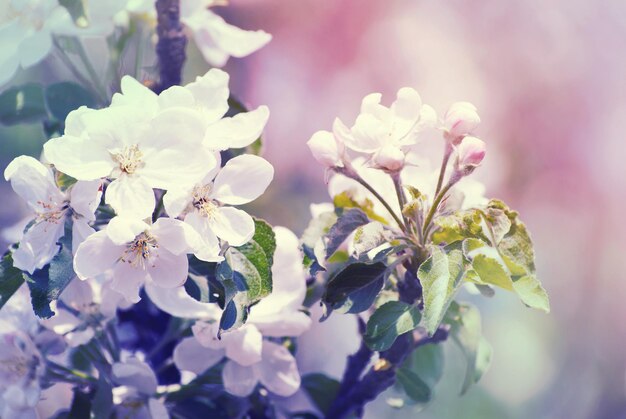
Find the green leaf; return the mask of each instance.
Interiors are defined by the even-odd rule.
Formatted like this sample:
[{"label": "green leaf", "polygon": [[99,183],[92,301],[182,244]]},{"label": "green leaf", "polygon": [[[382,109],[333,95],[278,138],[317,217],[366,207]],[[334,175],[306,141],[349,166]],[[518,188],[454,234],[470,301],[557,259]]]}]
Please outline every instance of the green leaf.
[{"label": "green leaf", "polygon": [[466,372],[461,391],[461,395],[467,391],[471,385],[477,382],[482,376],[488,367],[490,358],[490,348],[482,336],[480,313],[476,307],[468,304],[460,305],[453,302],[447,314],[447,321],[451,326],[450,335],[452,339],[461,349],[466,359]]},{"label": "green leaf", "polygon": [[354,237],[354,248],[356,256],[358,257],[362,254],[368,252],[388,241],[385,233],[385,229],[382,223],[374,221],[357,228]]},{"label": "green leaf", "polygon": [[363,263],[355,263],[347,265],[328,281],[322,300],[325,305],[327,318],[334,309],[346,313],[357,313],[367,310],[373,303],[376,297],[382,288],[385,280],[389,274],[387,266],[381,262],[371,264]]},{"label": "green leaf", "polygon": [[75,276],[73,268],[73,257],[71,245],[72,237],[71,229],[66,226],[65,233],[59,242],[61,249],[57,255],[52,259],[49,265],[31,274],[26,273],[27,281],[31,296],[31,301],[35,314],[41,318],[47,318],[51,317],[55,314],[50,307],[51,302],[56,301],[62,292]]},{"label": "green leaf", "polygon": [[340,384],[338,381],[320,373],[311,373],[302,377],[302,387],[307,393],[317,408],[325,415],[326,415],[339,390]]},{"label": "green leaf", "polygon": [[330,258],[347,238],[350,235],[359,227],[369,223],[369,220],[366,214],[361,210],[357,208],[351,208],[341,214],[334,225],[330,229],[326,237],[326,259]]},{"label": "green leaf", "polygon": [[14,267],[12,256],[9,252],[6,253],[0,262],[0,310],[10,298],[19,288],[24,283],[24,279],[22,271]]},{"label": "green leaf", "polygon": [[419,323],[421,316],[418,308],[399,301],[389,301],[378,308],[368,320],[366,332],[364,336],[364,341],[369,348],[376,351],[383,351],[389,349],[393,344],[398,336],[411,331],[415,329]]},{"label": "green leaf", "polygon": [[359,208],[372,220],[378,221],[384,224],[388,224],[387,220],[383,217],[375,213],[374,209],[374,205],[372,201],[366,198],[362,200],[358,201],[353,197],[353,193],[350,191],[345,191],[340,194],[336,195],[333,200],[334,206],[339,209]]},{"label": "green leaf", "polygon": [[96,106],[97,102],[93,94],[82,86],[72,82],[60,82],[47,87],[45,93],[45,98],[48,108],[53,116],[60,121],[64,121],[70,112],[82,106],[86,106],[92,108]]},{"label": "green leaf", "polygon": [[513,283],[508,268],[498,253],[496,249],[477,239],[470,238],[463,241],[463,251],[466,257],[471,261],[473,270],[483,284],[491,284],[513,292]]},{"label": "green leaf", "polygon": [[464,272],[464,264],[463,253],[457,248],[452,248],[448,249],[448,254],[443,248],[435,247],[432,252],[431,256],[418,268],[417,274],[423,289],[424,307],[424,322],[428,333],[432,335],[438,328],[461,282]]},{"label": "green leaf", "polygon": [[443,374],[444,362],[444,354],[442,345],[430,343],[420,346],[412,352],[402,365],[401,368],[410,370],[419,376],[432,389],[440,380]]},{"label": "green leaf", "polygon": [[532,308],[538,309],[548,313],[550,312],[549,298],[545,290],[534,275],[526,275],[516,280],[513,284],[514,289],[524,304]]},{"label": "green leaf", "polygon": [[419,375],[408,369],[401,369],[403,368],[397,370],[397,378],[408,397],[419,403],[425,403],[431,400],[432,396],[432,390],[430,386],[421,379]]},{"label": "green leaf", "polygon": [[44,98],[43,88],[40,84],[32,83],[22,85],[10,88],[0,94],[0,123],[7,125],[23,123],[36,122],[45,118],[47,114]]}]

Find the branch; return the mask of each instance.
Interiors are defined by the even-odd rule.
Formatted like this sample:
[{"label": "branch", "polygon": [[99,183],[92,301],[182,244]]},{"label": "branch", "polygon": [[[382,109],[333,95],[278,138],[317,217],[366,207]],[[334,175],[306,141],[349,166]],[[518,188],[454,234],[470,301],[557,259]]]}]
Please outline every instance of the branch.
[{"label": "branch", "polygon": [[154,90],[158,93],[174,85],[180,85],[182,78],[182,68],[186,58],[185,51],[187,40],[183,32],[183,28],[180,22],[180,0],[156,0],[156,7],[158,18],[157,26],[158,42],[156,48],[160,73],[160,80]]}]

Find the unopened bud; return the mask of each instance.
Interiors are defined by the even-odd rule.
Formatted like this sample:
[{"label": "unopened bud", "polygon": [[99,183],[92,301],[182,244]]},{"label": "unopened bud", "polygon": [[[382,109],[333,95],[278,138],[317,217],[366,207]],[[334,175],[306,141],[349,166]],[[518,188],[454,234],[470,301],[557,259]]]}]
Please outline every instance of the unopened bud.
[{"label": "unopened bud", "polygon": [[478,116],[477,109],[474,105],[468,102],[456,102],[450,106],[444,117],[444,125],[443,127],[446,132],[446,135],[453,143],[458,144],[463,137],[468,135],[476,129],[480,122],[480,117]]},{"label": "unopened bud", "polygon": [[457,164],[456,162],[457,169],[467,174],[474,170],[474,168],[480,165],[484,158],[486,153],[486,144],[481,140],[475,137],[466,136],[457,147]]},{"label": "unopened bud", "polygon": [[332,168],[337,167],[343,167],[343,156],[345,152],[345,147],[342,141],[339,141],[331,132],[325,131],[317,131],[307,143],[314,157],[318,162],[326,167]]}]

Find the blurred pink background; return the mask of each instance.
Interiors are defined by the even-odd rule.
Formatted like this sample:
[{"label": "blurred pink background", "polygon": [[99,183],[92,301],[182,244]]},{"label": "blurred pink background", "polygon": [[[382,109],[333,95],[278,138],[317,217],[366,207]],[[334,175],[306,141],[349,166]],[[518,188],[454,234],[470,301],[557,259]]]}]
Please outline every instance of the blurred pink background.
[{"label": "blurred pink background", "polygon": [[[494,363],[478,388],[459,400],[455,384],[462,364],[452,367],[459,353],[450,349],[450,362],[437,399],[423,414],[440,418],[475,417],[626,418],[625,378],[626,374],[626,285],[623,267],[626,231],[622,218],[626,208],[626,146],[626,57],[622,52],[626,36],[626,4],[622,1],[519,1],[334,0],[235,0],[225,12],[231,21],[245,28],[262,28],[275,36],[269,46],[247,59],[229,62],[235,92],[252,105],[267,104],[272,113],[266,132],[266,157],[277,167],[277,176],[267,200],[256,208],[266,219],[302,231],[307,221],[309,203],[327,200],[322,170],[310,156],[305,143],[314,131],[330,128],[335,115],[351,123],[358,112],[361,97],[377,90],[389,104],[399,87],[412,86],[441,114],[456,100],[472,101],[478,108],[483,122],[477,134],[489,144],[488,158],[476,175],[487,184],[489,196],[501,198],[520,211],[535,240],[539,275],[551,296],[553,312],[548,316],[532,312],[501,291],[491,300],[480,299],[486,337],[494,346]],[[394,417],[406,417],[408,410],[399,410]],[[282,210],[273,205],[280,198]]]}]

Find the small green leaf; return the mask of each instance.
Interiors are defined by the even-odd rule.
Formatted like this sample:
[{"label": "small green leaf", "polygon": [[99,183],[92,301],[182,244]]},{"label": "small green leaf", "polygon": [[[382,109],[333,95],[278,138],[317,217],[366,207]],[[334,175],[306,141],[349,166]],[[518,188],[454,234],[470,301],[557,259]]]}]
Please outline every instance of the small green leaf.
[{"label": "small green leaf", "polygon": [[408,397],[419,403],[425,403],[431,400],[432,396],[432,390],[430,386],[421,379],[419,375],[408,369],[403,369],[401,368],[397,370],[397,378]]},{"label": "small green leaf", "polygon": [[93,94],[82,86],[72,82],[60,82],[47,87],[45,93],[45,97],[48,108],[53,116],[60,121],[64,121],[70,112],[82,106],[86,106],[91,108],[95,107],[97,103]]},{"label": "small green leaf", "polygon": [[364,341],[370,349],[377,351],[383,351],[389,349],[393,344],[398,336],[411,331],[415,329],[419,323],[421,316],[418,308],[399,301],[389,301],[377,309],[370,318],[367,324],[367,329],[364,337]]},{"label": "small green leaf", "polygon": [[461,349],[466,359],[466,373],[460,394],[465,394],[469,387],[480,379],[487,368],[489,364],[490,354],[490,348],[482,336],[480,313],[476,307],[468,304],[461,305],[453,303],[448,311],[446,320],[451,326],[450,335],[452,339]]},{"label": "small green leaf", "polygon": [[524,304],[532,308],[538,309],[548,313],[550,312],[549,298],[545,290],[534,275],[526,275],[514,281],[513,286],[516,292]]},{"label": "small green leaf", "polygon": [[22,123],[37,122],[45,118],[47,114],[44,98],[44,93],[41,85],[33,83],[23,85],[10,88],[0,94],[0,123],[10,125]]},{"label": "small green leaf", "polygon": [[317,408],[325,415],[326,415],[339,390],[340,384],[338,381],[320,373],[312,373],[305,375],[302,379],[301,386],[307,393]]},{"label": "small green leaf", "polygon": [[12,255],[7,252],[0,262],[0,310],[10,298],[19,288],[24,282],[23,272],[13,266],[13,262]]},{"label": "small green leaf", "polygon": [[358,257],[362,254],[367,252],[387,242],[384,225],[380,222],[374,221],[357,228],[354,237],[354,248],[356,256]]},{"label": "small green leaf", "polygon": [[353,197],[353,193],[350,191],[346,191],[339,194],[334,197],[333,201],[335,208],[340,209],[358,208],[362,210],[371,220],[375,220],[380,222],[384,224],[388,224],[387,220],[383,217],[375,213],[374,208],[373,202],[367,198],[360,201],[358,201]]},{"label": "small green leaf", "polygon": [[477,239],[470,238],[463,241],[463,250],[465,255],[472,263],[472,267],[474,271],[478,276],[483,284],[491,284],[513,292],[513,283],[508,268],[500,256],[496,249]]},{"label": "small green leaf", "polygon": [[328,281],[322,300],[327,310],[326,317],[334,310],[350,313],[357,313],[367,310],[373,303],[376,297],[382,288],[385,280],[389,273],[386,265],[381,262],[371,264],[361,263],[349,264]]},{"label": "small green leaf", "polygon": [[432,335],[438,328],[461,282],[464,272],[464,261],[462,252],[458,249],[449,249],[447,255],[445,250],[435,246],[431,255],[419,268],[417,274],[423,289],[424,305],[424,321],[427,331]]},{"label": "small green leaf", "polygon": [[344,241],[359,227],[369,223],[369,220],[366,214],[361,210],[357,208],[351,208],[341,214],[334,225],[330,229],[326,237],[326,259],[330,258],[339,248]]}]

